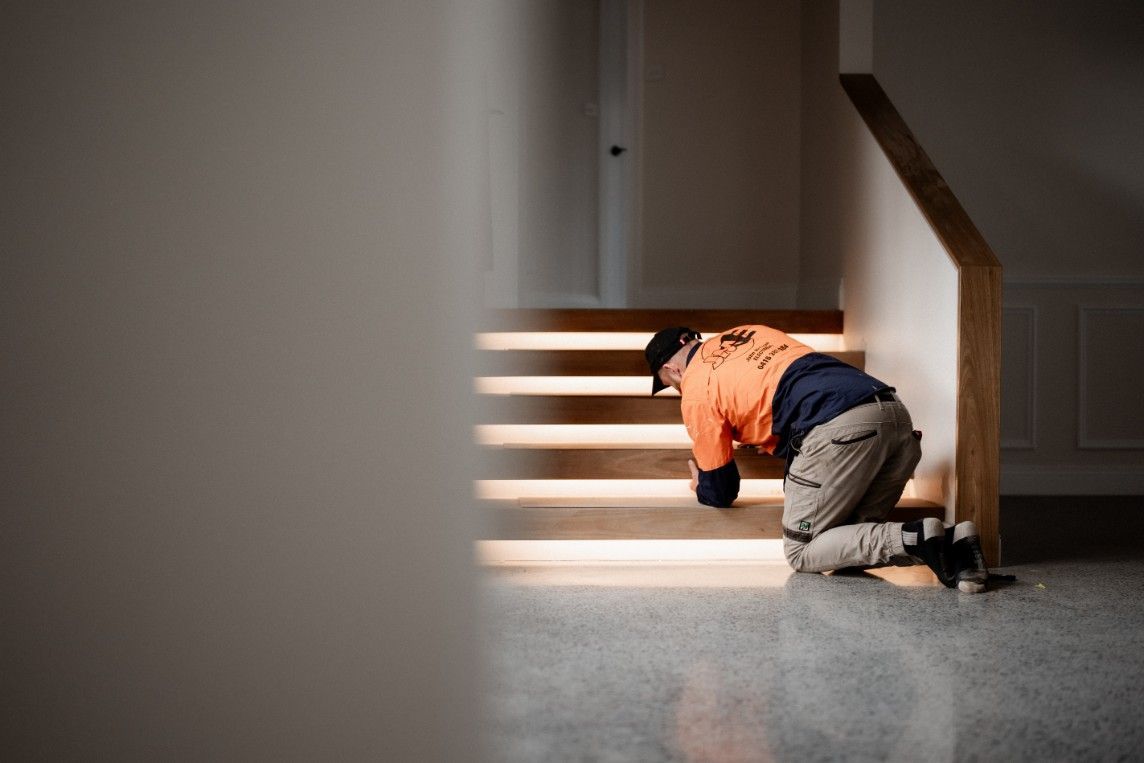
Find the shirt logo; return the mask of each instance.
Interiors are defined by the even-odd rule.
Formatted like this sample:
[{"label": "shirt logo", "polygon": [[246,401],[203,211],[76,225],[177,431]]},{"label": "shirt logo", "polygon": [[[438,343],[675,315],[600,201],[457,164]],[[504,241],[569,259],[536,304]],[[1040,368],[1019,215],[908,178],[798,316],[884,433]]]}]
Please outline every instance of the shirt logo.
[{"label": "shirt logo", "polygon": [[717,369],[724,362],[742,351],[749,350],[754,344],[754,338],[755,330],[740,329],[740,330],[719,336],[719,347],[708,354],[708,346],[703,344],[703,362],[711,364],[713,369]]}]

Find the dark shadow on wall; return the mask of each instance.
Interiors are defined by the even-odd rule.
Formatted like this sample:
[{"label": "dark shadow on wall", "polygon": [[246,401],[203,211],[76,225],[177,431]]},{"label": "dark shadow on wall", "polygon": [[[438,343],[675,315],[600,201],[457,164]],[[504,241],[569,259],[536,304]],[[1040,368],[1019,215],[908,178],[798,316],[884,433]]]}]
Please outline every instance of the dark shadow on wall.
[{"label": "dark shadow on wall", "polygon": [[1084,559],[1105,560],[1144,557],[1144,496],[1001,496],[1000,523],[1003,566]]}]

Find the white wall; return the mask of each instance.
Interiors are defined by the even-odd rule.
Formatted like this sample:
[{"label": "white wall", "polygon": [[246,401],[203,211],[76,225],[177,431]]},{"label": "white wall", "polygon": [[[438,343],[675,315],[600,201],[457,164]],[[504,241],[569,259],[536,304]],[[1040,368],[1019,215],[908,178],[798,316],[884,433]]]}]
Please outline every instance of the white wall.
[{"label": "white wall", "polygon": [[844,230],[843,257],[843,300],[846,347],[866,351],[866,372],[894,386],[909,409],[916,428],[923,431],[923,456],[913,476],[918,496],[944,504],[951,521],[956,497],[952,480],[956,449],[956,411],[958,286],[956,268],[872,136],[856,115],[837,124],[838,129],[855,135],[856,162],[836,176],[836,180],[847,192],[836,223]]},{"label": "white wall", "polygon": [[[808,2],[802,6],[803,54],[803,112],[802,205],[803,257],[799,301],[804,308],[844,307],[846,347],[866,352],[866,371],[895,387],[909,409],[916,428],[923,430],[923,457],[914,475],[918,496],[946,505],[951,520],[955,497],[952,479],[956,442],[957,317],[958,303],[957,270],[839,84],[839,15],[837,2]],[[844,293],[838,301],[839,279]]]},{"label": "white wall", "polygon": [[793,0],[693,2],[686,0],[658,0],[645,4],[644,76],[642,106],[642,209],[632,295],[633,305],[655,307],[793,307],[799,277],[799,127],[800,75],[799,4]]},{"label": "white wall", "polygon": [[446,128],[470,129],[468,65],[448,37],[468,27],[471,11],[435,3],[71,2],[5,2],[1,22],[4,170],[0,175],[0,356],[3,360],[0,558],[4,566],[0,639],[0,747],[9,759],[203,760],[322,759],[467,760],[477,758],[473,583],[467,457],[470,306],[458,284],[471,284],[474,267],[457,254],[474,250],[476,176],[471,148]]},{"label": "white wall", "polygon": [[[1144,442],[1124,430],[1144,431],[1136,383],[1144,369],[1135,350],[1144,323],[1144,130],[1144,5],[1133,2],[974,0],[953,4],[935,0],[877,0],[875,18],[875,74],[997,254],[1005,269],[1002,491],[1009,493],[1144,493]],[[1123,340],[1123,351],[1113,351],[1104,341],[1111,335]]]},{"label": "white wall", "polygon": [[846,347],[867,352],[865,371],[894,387],[910,411],[915,427],[923,431],[923,456],[913,476],[918,496],[947,506],[947,519],[952,520],[956,497],[952,480],[956,449],[958,279],[956,268],[872,136],[856,115],[838,125],[838,130],[857,131],[857,163],[836,178],[850,193],[840,209],[839,225],[845,228],[843,298]]}]

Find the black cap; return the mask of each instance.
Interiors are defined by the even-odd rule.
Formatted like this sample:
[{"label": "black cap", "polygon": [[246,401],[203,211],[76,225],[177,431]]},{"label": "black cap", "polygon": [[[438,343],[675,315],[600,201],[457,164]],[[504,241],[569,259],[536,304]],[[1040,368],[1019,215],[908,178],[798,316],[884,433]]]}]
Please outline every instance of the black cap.
[{"label": "black cap", "polygon": [[671,327],[659,331],[645,347],[645,356],[649,366],[653,380],[652,394],[654,395],[668,386],[660,378],[658,374],[663,365],[675,355],[681,347],[694,339],[701,339],[700,333],[686,327]]}]

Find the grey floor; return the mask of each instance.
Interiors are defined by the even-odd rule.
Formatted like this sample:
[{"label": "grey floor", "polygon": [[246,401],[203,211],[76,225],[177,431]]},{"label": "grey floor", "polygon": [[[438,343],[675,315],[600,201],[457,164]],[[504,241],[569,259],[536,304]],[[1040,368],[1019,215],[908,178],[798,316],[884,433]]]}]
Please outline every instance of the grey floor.
[{"label": "grey floor", "polygon": [[792,574],[782,565],[496,567],[485,572],[486,723],[488,750],[495,761],[1026,761],[1144,760],[1144,499],[1012,499],[1002,503],[1003,572],[1015,573],[1019,580],[974,597],[939,587],[925,570],[899,570],[846,576]]}]

